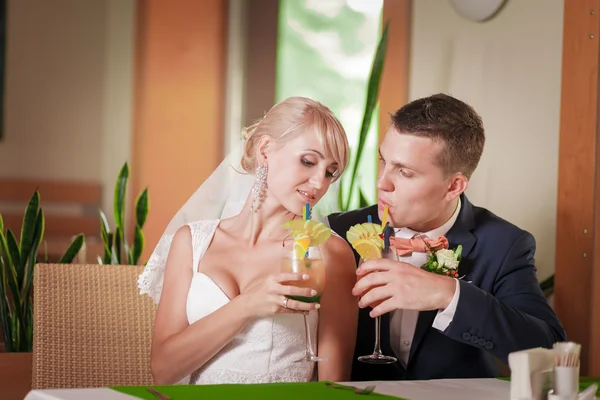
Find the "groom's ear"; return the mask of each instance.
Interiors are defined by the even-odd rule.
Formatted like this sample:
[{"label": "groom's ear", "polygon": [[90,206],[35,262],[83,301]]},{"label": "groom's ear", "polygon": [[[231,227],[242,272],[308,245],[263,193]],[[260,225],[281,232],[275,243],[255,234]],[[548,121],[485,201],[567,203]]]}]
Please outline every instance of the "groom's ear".
[{"label": "groom's ear", "polygon": [[259,140],[256,149],[256,155],[257,165],[265,165],[267,162],[267,156],[269,148],[272,143],[272,138],[268,135],[262,135]]},{"label": "groom's ear", "polygon": [[461,195],[467,189],[468,185],[468,180],[465,175],[461,174],[462,173],[457,173],[450,177],[447,191],[446,196],[447,201],[453,200]]}]

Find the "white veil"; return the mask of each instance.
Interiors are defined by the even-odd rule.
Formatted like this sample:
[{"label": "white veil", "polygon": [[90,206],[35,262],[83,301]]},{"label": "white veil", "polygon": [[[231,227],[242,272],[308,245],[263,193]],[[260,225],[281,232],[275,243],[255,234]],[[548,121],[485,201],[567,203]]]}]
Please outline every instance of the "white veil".
[{"label": "white veil", "polygon": [[141,294],[148,294],[158,305],[162,288],[165,266],[171,243],[174,235],[180,227],[195,221],[222,219],[238,214],[241,210],[247,199],[254,181],[254,175],[245,173],[240,163],[243,152],[244,144],[243,139],[225,158],[216,169],[200,186],[180,209],[172,219],[165,230],[138,280],[138,286]]}]

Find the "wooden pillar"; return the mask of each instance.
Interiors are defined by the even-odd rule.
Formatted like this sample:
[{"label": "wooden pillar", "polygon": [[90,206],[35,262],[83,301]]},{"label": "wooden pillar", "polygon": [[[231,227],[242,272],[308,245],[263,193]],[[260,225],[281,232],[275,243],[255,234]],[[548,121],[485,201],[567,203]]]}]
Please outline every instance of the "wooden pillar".
[{"label": "wooden pillar", "polygon": [[279,17],[278,19],[279,0],[246,0],[247,20],[246,26],[247,44],[245,58],[245,79],[244,110],[243,120],[245,127],[260,118],[275,104],[276,90],[276,60]]},{"label": "wooden pillar", "polygon": [[408,98],[411,22],[412,18],[411,9],[412,0],[384,0],[382,21],[384,27],[386,22],[389,22],[389,26],[387,50],[384,67],[380,84],[379,103],[379,143],[383,138],[389,126],[390,119],[389,115],[394,112],[408,102]]},{"label": "wooden pillar", "polygon": [[135,198],[145,187],[149,189],[150,209],[145,227],[146,246],[141,260],[146,261],[169,221],[194,191],[210,174],[223,158],[223,122],[225,94],[227,27],[227,0],[145,0],[138,1],[135,70],[134,130],[132,143],[131,198]]},{"label": "wooden pillar", "polygon": [[555,279],[554,307],[566,331],[568,339],[582,344],[581,375],[600,375],[600,284],[600,143],[598,139],[599,113],[598,90],[598,71],[600,28],[600,0],[595,0],[565,1],[564,18],[562,81],[560,128]]}]

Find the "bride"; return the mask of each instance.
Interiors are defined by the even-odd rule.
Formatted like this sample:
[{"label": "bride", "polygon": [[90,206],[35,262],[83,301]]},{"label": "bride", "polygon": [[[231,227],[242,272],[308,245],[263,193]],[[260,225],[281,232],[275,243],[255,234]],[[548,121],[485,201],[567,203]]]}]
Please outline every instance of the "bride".
[{"label": "bride", "polygon": [[[351,294],[355,281],[355,263],[352,251],[344,240],[334,235],[321,246],[328,284],[319,304],[287,300],[286,295],[313,297],[311,289],[281,283],[302,280],[302,275],[280,273],[282,241],[290,234],[280,224],[298,217],[307,202],[314,206],[343,171],[348,162],[348,143],[343,127],[327,107],[310,99],[295,96],[276,104],[263,118],[245,131],[242,154],[237,163],[226,159],[189,200],[170,223],[139,279],[140,293],[150,295],[158,305],[155,321],[151,351],[151,370],[156,384],[188,384],[252,383],[313,380],[348,381],[353,357],[358,310],[357,299]],[[304,355],[305,332],[302,311],[309,311],[310,332],[317,332],[318,356],[325,359],[315,372],[315,362],[295,362]],[[240,165],[248,174],[239,173],[231,163]]]}]

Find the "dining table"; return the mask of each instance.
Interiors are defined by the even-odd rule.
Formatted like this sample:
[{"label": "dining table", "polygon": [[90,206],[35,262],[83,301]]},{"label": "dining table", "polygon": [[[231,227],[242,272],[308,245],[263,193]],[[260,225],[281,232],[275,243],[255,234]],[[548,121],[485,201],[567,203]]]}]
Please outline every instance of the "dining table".
[{"label": "dining table", "polygon": [[24,400],[126,400],[139,399],[166,400],[209,399],[214,400],[239,398],[244,400],[261,399],[285,400],[292,399],[313,400],[324,399],[328,400],[373,397],[394,399],[423,400],[441,399],[448,400],[510,400],[510,382],[498,379],[441,379],[437,380],[342,382],[338,383],[324,382],[295,383],[243,384],[154,386],[150,387],[134,386],[129,387],[49,389],[35,389],[28,393]]},{"label": "dining table", "polygon": [[[353,382],[327,382],[236,384],[147,386],[127,386],[84,388],[32,389],[23,400],[131,400],[135,399],[160,400],[255,400],[343,400],[376,397],[382,400],[388,399],[419,400],[511,400],[510,378],[481,378],[479,379],[451,379]],[[580,377],[580,391],[594,384],[600,384],[600,378]],[[600,388],[595,395],[600,396]]]}]

